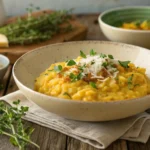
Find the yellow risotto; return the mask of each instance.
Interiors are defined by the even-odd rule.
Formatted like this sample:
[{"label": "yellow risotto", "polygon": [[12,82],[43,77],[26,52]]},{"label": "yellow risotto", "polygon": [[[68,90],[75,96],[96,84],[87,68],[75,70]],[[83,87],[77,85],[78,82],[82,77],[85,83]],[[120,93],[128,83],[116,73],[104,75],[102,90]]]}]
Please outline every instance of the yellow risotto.
[{"label": "yellow risotto", "polygon": [[68,60],[64,62],[60,62],[53,64],[40,75],[35,81],[35,90],[41,93],[48,95],[65,99],[85,101],[111,101],[124,100],[131,99],[144,96],[150,93],[150,83],[145,73],[146,70],[143,68],[137,67],[129,61],[122,61],[115,59],[112,55],[98,54],[93,50],[91,50],[89,55],[84,54],[84,52],[80,50],[80,55],[77,59]]},{"label": "yellow risotto", "polygon": [[121,28],[128,29],[141,30],[150,30],[150,22],[146,20],[142,22],[136,21],[127,23],[123,23],[121,27]]}]

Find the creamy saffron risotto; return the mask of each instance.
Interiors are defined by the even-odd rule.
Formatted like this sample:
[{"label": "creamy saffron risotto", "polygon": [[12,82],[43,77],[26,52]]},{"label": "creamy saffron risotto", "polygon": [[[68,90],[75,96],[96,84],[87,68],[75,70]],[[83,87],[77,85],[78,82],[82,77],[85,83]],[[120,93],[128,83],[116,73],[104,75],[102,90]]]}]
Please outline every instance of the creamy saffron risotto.
[{"label": "creamy saffron risotto", "polygon": [[98,54],[93,50],[91,50],[89,55],[85,55],[83,51],[80,51],[80,55],[77,59],[68,60],[65,62],[60,62],[53,64],[40,75],[35,81],[35,90],[39,92],[44,94],[61,98],[73,100],[88,101],[110,101],[125,100],[144,96],[150,93],[150,83],[145,73],[146,70],[143,68],[137,67],[129,61],[122,61],[115,59],[112,55]]},{"label": "creamy saffron risotto", "polygon": [[121,27],[122,28],[127,29],[140,30],[150,30],[150,22],[146,20],[144,21],[135,21],[127,23],[123,23]]}]

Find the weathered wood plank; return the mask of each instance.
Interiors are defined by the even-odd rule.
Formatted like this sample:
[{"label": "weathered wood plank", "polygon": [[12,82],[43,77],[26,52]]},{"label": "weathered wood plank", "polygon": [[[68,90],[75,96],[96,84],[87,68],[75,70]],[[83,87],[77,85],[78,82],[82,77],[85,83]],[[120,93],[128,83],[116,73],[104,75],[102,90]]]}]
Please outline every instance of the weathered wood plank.
[{"label": "weathered wood plank", "polygon": [[[67,143],[67,150],[97,150],[99,149],[95,148],[94,147],[89,145],[89,144],[84,143],[76,139],[69,137],[68,136]],[[126,141],[122,140],[119,140],[115,142],[107,148],[104,150],[128,150],[127,148]]]},{"label": "weathered wood plank", "polygon": [[128,150],[150,150],[150,137],[148,141],[146,144],[145,144],[137,142],[132,142],[128,141],[127,143],[128,147]]},{"label": "weathered wood plank", "polygon": [[77,15],[77,18],[79,21],[80,22],[88,27],[88,31],[87,35],[86,40],[107,40],[106,37],[105,37],[100,29],[98,22],[98,18],[99,14],[89,14],[85,15]]}]

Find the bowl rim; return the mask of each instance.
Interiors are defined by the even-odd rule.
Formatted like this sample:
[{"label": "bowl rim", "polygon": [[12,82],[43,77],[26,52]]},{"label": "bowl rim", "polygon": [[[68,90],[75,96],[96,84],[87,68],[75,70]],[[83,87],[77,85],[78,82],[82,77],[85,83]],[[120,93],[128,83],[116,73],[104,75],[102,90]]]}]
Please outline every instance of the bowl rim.
[{"label": "bowl rim", "polygon": [[102,17],[107,14],[111,12],[121,10],[132,9],[136,9],[149,8],[150,10],[150,6],[121,6],[123,7],[118,7],[111,9],[107,10],[103,12],[98,16],[98,20],[99,24],[102,24],[108,27],[114,29],[112,30],[116,30],[124,32],[128,32],[132,33],[131,32],[136,33],[140,32],[138,33],[144,33],[149,34],[150,32],[150,30],[142,30],[136,29],[138,30],[128,29],[124,29],[113,26],[108,24],[102,20]]},{"label": "bowl rim", "polygon": [[51,44],[37,48],[33,50],[26,53],[19,58],[18,59],[14,64],[12,69],[12,73],[14,80],[15,78],[15,82],[17,81],[22,87],[28,91],[33,92],[38,95],[44,97],[48,98],[47,99],[51,98],[51,100],[55,100],[66,103],[71,102],[75,103],[90,104],[118,104],[116,105],[123,103],[128,103],[135,101],[140,101],[145,98],[149,97],[150,99],[150,94],[142,97],[136,98],[125,100],[109,101],[110,102],[106,101],[108,102],[102,101],[89,101],[75,100],[65,99],[52,96],[47,95],[42,93],[40,93],[26,86],[20,81],[19,80],[15,74],[15,70],[18,64],[22,59],[22,58],[31,53],[33,53],[42,49],[45,48],[53,46],[62,45],[71,44],[82,43],[86,43],[90,42],[95,43],[100,43],[98,44],[102,43],[118,45],[127,46],[135,48],[140,48],[144,50],[149,51],[148,49],[138,46],[130,45],[132,44],[127,44],[119,42],[104,41],[100,41],[96,40],[94,41],[88,40],[90,41],[77,41],[69,42],[59,43]]},{"label": "bowl rim", "polygon": [[[1,58],[6,60],[7,62],[8,63],[1,68],[0,67],[0,71],[4,70],[5,69],[9,66],[10,62],[9,58],[4,55],[0,54],[0,60]],[[3,64],[2,63],[2,65],[3,65]]]}]

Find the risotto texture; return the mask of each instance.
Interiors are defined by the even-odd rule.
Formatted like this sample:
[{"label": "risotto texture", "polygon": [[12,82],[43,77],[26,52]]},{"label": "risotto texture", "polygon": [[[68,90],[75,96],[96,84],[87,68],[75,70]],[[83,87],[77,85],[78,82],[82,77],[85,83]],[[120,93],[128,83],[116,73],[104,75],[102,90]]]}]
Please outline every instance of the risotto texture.
[{"label": "risotto texture", "polygon": [[145,21],[140,22],[142,21],[136,21],[127,23],[123,23],[121,27],[122,28],[127,29],[140,30],[150,30],[150,21],[145,20]]},{"label": "risotto texture", "polygon": [[143,68],[137,67],[129,61],[120,61],[114,58],[112,55],[98,54],[93,50],[91,50],[89,55],[84,54],[84,52],[80,51],[80,56],[76,59],[68,60],[64,62],[60,62],[53,64],[47,69],[42,73],[40,75],[35,81],[35,90],[41,93],[48,95],[65,99],[85,101],[110,101],[125,100],[129,100],[135,98],[144,96],[150,93],[150,83],[145,73],[146,70]]}]

